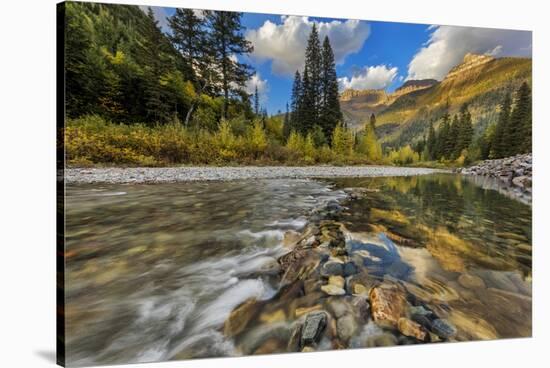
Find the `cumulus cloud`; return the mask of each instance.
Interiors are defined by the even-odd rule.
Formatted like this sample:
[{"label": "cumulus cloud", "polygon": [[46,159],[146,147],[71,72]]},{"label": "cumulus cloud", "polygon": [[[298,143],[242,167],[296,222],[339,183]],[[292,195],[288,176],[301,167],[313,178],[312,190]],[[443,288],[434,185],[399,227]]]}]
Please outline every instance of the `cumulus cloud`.
[{"label": "cumulus cloud", "polygon": [[246,82],[245,89],[248,94],[254,94],[257,86],[259,96],[260,98],[260,102],[264,104],[267,102],[267,95],[269,88],[268,82],[266,79],[262,79],[259,73],[255,73],[257,74],[252,75],[250,79]]},{"label": "cumulus cloud", "polygon": [[398,72],[398,68],[384,65],[378,65],[376,66],[366,66],[361,69],[350,78],[346,77],[338,78],[339,86],[340,90],[351,89],[385,89],[391,84],[396,77]]},{"label": "cumulus cloud", "polygon": [[462,61],[466,53],[488,54],[494,56],[520,56],[531,57],[532,51],[531,43],[532,35],[530,31],[521,31],[483,28],[448,26],[430,26],[431,33],[429,39],[413,58],[408,67],[408,79],[419,79],[432,78],[442,80],[450,69]]},{"label": "cumulus cloud", "polygon": [[272,60],[272,71],[279,75],[291,75],[297,70],[303,68],[305,47],[314,22],[317,25],[321,41],[328,35],[335,55],[335,59],[338,64],[343,63],[347,55],[354,53],[360,50],[370,33],[370,27],[368,23],[357,20],[318,22],[311,21],[308,17],[290,16],[281,16],[282,24],[277,24],[268,20],[258,29],[247,30],[246,37],[254,46],[254,51],[251,56],[258,61]]}]

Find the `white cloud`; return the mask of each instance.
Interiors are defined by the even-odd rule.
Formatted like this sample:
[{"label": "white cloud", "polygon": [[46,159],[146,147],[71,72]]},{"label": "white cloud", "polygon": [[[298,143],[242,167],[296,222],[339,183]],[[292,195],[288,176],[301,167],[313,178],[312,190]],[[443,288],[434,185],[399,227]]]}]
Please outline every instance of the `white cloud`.
[{"label": "white cloud", "polygon": [[488,54],[494,56],[522,56],[531,57],[532,49],[531,44],[532,34],[528,31],[521,31],[481,28],[449,26],[433,26],[429,28],[432,32],[428,41],[415,55],[409,65],[407,79],[419,79],[432,78],[440,80],[444,78],[448,71],[463,60],[466,53]]},{"label": "white cloud", "polygon": [[166,8],[163,7],[151,6],[140,5],[139,7],[146,15],[148,12],[148,8],[151,7],[154,17],[158,22],[158,24],[164,33],[165,32],[169,32],[170,30],[169,24],[168,21],[168,15],[166,11]]},{"label": "white cloud", "polygon": [[[277,24],[267,20],[259,29],[251,29],[246,32],[246,37],[254,46],[254,53],[250,56],[259,61],[272,60],[272,72],[281,75],[291,75],[297,70],[303,67],[306,43],[314,23],[308,17],[290,16],[281,16],[282,24]],[[321,42],[328,35],[335,55],[335,59],[338,64],[343,63],[346,56],[360,50],[370,33],[370,25],[364,21],[354,20],[340,21],[334,20],[330,22],[315,22],[318,28]]]},{"label": "white cloud", "polygon": [[269,88],[268,82],[266,79],[262,79],[259,73],[255,73],[257,74],[252,75],[250,79],[246,83],[245,88],[246,92],[253,95],[257,86],[258,92],[260,98],[260,102],[264,105],[267,101],[267,95]]},{"label": "white cloud", "polygon": [[340,90],[350,89],[385,89],[391,84],[397,75],[398,71],[398,67],[391,67],[384,65],[379,65],[375,66],[366,66],[350,78],[346,77],[338,78]]}]

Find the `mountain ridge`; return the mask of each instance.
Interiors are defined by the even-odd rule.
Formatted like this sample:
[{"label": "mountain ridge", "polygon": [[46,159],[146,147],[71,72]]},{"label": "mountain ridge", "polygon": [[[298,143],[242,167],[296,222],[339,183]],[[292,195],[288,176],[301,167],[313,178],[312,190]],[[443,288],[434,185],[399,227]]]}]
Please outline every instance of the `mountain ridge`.
[{"label": "mountain ridge", "polygon": [[[496,121],[498,114],[498,108],[506,92],[513,92],[524,80],[531,84],[532,62],[531,58],[507,57],[496,58],[492,56],[467,53],[460,64],[453,67],[441,81],[425,82],[407,81],[392,93],[385,93],[386,99],[384,104],[370,105],[365,100],[365,96],[377,94],[384,95],[378,90],[348,92],[344,91],[342,95],[347,94],[347,100],[341,102],[344,119],[352,129],[361,130],[372,112],[377,116],[377,132],[383,143],[396,146],[411,143],[426,133],[430,121],[434,121],[436,126],[446,108],[452,114],[456,113],[463,103],[469,104],[474,126],[477,132],[481,131],[489,124]],[[424,84],[419,87],[414,84]]]}]

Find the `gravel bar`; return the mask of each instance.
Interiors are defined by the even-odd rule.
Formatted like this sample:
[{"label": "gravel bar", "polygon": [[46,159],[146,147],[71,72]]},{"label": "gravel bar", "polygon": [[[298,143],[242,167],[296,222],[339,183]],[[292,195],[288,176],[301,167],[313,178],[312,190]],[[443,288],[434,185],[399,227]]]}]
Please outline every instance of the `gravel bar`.
[{"label": "gravel bar", "polygon": [[65,169],[65,183],[79,183],[168,183],[194,181],[219,181],[288,178],[319,178],[342,177],[375,177],[423,175],[435,173],[450,172],[445,170],[422,168],[382,166],[315,166],[297,167],[275,166],[247,166],[243,167],[179,167],[157,168],[71,168]]}]

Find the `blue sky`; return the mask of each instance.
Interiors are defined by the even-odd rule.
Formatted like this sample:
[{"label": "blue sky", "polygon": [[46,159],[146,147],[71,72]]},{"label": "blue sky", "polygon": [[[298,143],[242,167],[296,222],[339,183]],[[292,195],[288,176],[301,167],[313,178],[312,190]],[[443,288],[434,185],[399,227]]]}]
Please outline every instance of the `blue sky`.
[{"label": "blue sky", "polygon": [[[289,100],[294,72],[303,67],[304,50],[311,27],[315,23],[323,39],[325,35],[330,39],[336,58],[340,89],[352,88],[359,89],[384,89],[391,93],[408,79],[419,79],[430,78],[441,80],[451,68],[461,62],[466,53],[490,54],[496,57],[507,56],[532,57],[532,32],[482,28],[367,21],[244,13],[241,22],[246,27],[245,36],[255,46],[252,55],[237,57],[255,67],[256,73],[247,84],[247,90],[252,93],[257,85],[262,102],[270,114],[285,110],[285,105]],[[153,12],[164,30],[169,31],[166,19],[174,13],[174,9],[155,7]]]}]

